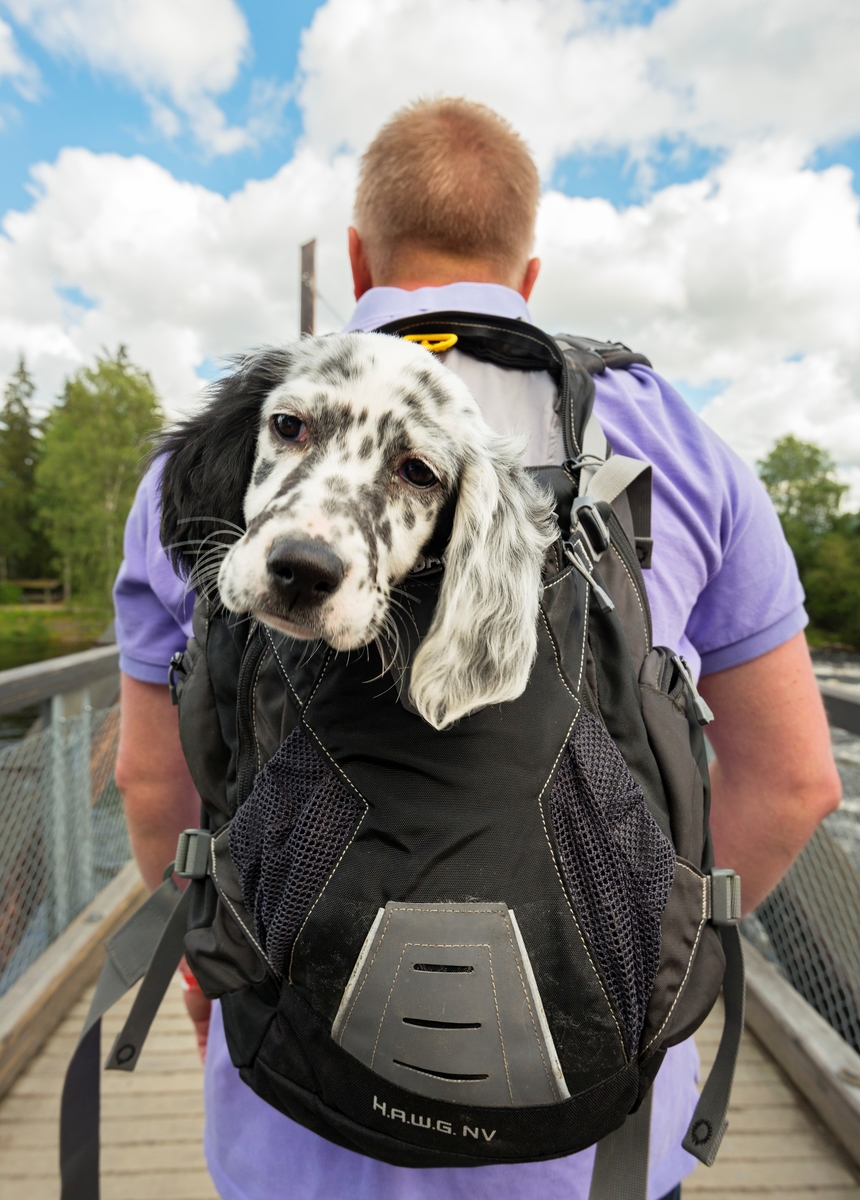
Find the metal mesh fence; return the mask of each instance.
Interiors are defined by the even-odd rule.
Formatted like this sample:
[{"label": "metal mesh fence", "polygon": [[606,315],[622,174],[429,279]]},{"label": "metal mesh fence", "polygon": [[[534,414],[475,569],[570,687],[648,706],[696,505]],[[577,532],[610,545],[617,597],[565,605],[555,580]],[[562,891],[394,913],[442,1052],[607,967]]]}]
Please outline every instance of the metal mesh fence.
[{"label": "metal mesh fence", "polygon": [[783,975],[850,1045],[860,1052],[860,739],[833,728],[834,753],[843,783],[843,800],[839,810],[824,821],[786,876],[756,912],[742,923],[743,932],[756,947],[779,968]]},{"label": "metal mesh fence", "polygon": [[42,731],[0,749],[0,992],[1,996],[129,860],[130,851],[121,800],[113,779],[119,728],[119,707],[91,711],[88,707],[77,716],[61,717]]}]

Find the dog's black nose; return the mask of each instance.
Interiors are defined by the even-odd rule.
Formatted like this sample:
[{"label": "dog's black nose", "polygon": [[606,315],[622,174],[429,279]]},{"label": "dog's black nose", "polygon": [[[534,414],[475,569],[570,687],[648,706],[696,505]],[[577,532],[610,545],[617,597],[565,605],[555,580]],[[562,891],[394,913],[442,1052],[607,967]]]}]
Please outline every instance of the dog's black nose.
[{"label": "dog's black nose", "polygon": [[340,585],[344,574],[343,563],[335,553],[321,542],[305,539],[282,538],[274,542],[267,557],[268,570],[279,592],[286,593],[291,603],[319,604]]}]

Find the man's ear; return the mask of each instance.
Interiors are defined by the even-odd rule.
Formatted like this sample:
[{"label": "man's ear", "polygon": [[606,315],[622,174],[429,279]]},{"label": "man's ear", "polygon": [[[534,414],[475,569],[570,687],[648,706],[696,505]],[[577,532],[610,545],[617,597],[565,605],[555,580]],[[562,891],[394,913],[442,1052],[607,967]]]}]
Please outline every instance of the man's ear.
[{"label": "man's ear", "polygon": [[358,232],[354,227],[350,226],[348,232],[348,249],[354,285],[354,296],[357,302],[363,294],[374,286],[364,245]]},{"label": "man's ear", "polygon": [[192,579],[199,555],[219,545],[229,546],[245,528],[243,502],[250,481],[259,430],[260,410],[267,395],[285,379],[292,361],[288,350],[265,349],[234,359],[235,371],[210,386],[208,404],[196,414],[167,431],[152,457],[165,458],[161,488],[161,540],[177,572]]},{"label": "man's ear", "polygon": [[528,260],[521,282],[516,289],[522,296],[526,302],[528,302],[538,277],[540,269],[541,263],[539,258],[535,257]]}]

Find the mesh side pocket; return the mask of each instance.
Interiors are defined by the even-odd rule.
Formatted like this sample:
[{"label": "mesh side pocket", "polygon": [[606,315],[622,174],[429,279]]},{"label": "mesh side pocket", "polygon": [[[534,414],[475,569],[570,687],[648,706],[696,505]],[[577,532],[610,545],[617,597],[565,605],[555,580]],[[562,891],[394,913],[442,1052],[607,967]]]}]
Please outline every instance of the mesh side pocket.
[{"label": "mesh side pocket", "polygon": [[660,921],[674,878],[675,854],[672,846],[648,810],[643,793],[602,723],[589,710],[583,710],[565,754],[550,796],[550,815],[562,862],[562,868],[576,912],[593,951],[604,982],[623,1027],[627,1052],[633,1058],[636,1053],[660,959]]},{"label": "mesh side pocket", "polygon": [[315,752],[306,733],[297,727],[258,774],[251,794],[232,819],[229,831],[229,848],[241,880],[244,903],[254,917],[257,935],[271,964],[280,971],[307,912],[338,859],[345,842],[365,809],[362,803]]}]

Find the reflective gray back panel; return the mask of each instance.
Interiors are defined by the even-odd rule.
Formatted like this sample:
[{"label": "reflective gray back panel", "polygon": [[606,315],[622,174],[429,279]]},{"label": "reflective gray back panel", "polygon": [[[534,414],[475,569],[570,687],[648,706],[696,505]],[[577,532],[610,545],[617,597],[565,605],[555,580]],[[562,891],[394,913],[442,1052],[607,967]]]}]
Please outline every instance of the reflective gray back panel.
[{"label": "reflective gray back panel", "polygon": [[529,1106],[558,1102],[569,1097],[530,964],[513,912],[504,903],[408,904],[389,902],[373,923],[346,988],[331,1033],[341,1046],[380,1076],[425,1097],[484,1106]]}]

